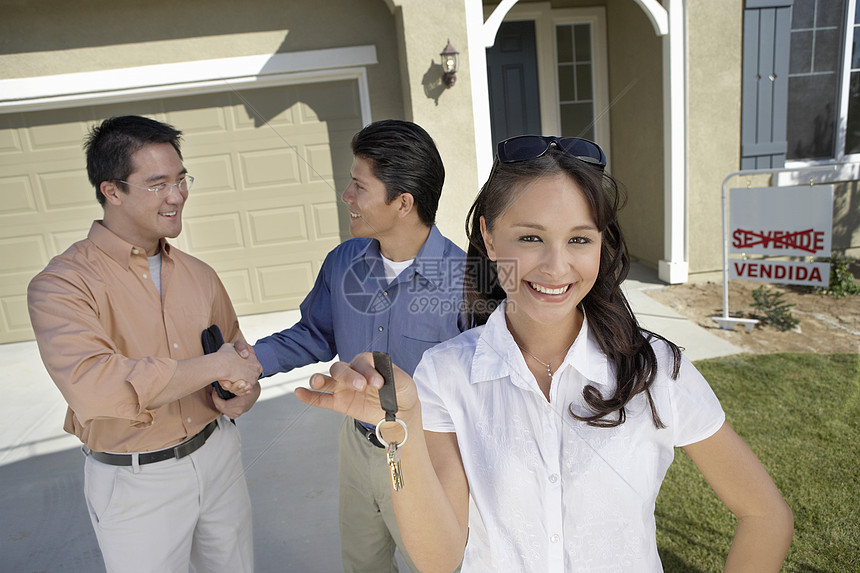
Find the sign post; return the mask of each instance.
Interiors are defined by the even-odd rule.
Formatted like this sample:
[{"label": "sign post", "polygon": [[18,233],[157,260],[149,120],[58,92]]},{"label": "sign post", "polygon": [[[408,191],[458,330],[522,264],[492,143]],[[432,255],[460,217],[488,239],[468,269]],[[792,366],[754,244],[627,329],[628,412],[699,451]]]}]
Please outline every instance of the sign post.
[{"label": "sign post", "polygon": [[797,187],[730,189],[730,255],[741,255],[743,259],[732,259],[729,270],[731,279],[823,287],[829,285],[829,263],[761,258],[749,259],[746,255],[762,255],[770,257],[828,258],[831,251],[833,208],[833,185]]},{"label": "sign post", "polygon": [[[728,311],[728,279],[826,287],[829,283],[829,262],[814,262],[815,258],[828,258],[831,252],[833,209],[833,185],[731,189],[729,211],[726,207],[726,183],[730,177],[747,173],[762,174],[762,170],[732,173],[723,183],[722,201],[724,254],[723,259],[723,314],[719,317],[712,317],[723,329],[732,330],[736,324],[743,324],[750,332],[758,320],[730,317]],[[729,254],[741,256],[730,260]]]}]

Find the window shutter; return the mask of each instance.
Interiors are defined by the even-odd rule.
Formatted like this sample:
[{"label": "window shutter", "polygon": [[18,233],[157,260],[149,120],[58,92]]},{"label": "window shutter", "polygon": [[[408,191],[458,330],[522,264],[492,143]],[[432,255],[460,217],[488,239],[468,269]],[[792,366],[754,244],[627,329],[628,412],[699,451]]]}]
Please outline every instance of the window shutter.
[{"label": "window shutter", "polygon": [[762,169],[784,167],[787,148],[786,124],[792,0],[746,0],[744,9],[743,42],[741,164],[741,169]]}]

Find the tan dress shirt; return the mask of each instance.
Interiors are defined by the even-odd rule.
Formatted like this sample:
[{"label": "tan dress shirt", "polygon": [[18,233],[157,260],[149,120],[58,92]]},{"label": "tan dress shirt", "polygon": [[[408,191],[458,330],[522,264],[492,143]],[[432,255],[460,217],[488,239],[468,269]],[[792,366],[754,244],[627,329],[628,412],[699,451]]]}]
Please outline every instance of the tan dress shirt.
[{"label": "tan dress shirt", "polygon": [[29,312],[43,362],[69,405],[64,426],[92,450],[121,453],[158,450],[178,443],[195,434],[217,416],[207,386],[175,402],[154,409],[150,403],[169,383],[178,361],[202,355],[201,332],[211,324],[218,324],[227,342],[241,338],[236,314],[224,287],[211,267],[162,241],[161,299],[151,276],[145,250],[128,243],[95,220],[86,239],[76,243],[55,258],[31,282],[28,289]]}]

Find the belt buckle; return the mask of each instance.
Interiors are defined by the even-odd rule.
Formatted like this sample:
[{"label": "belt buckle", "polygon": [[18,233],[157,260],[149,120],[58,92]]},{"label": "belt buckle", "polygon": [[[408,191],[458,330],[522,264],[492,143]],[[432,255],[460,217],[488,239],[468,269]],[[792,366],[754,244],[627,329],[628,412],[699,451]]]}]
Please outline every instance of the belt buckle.
[{"label": "belt buckle", "polygon": [[199,432],[185,441],[172,448],[175,459],[180,459],[189,455],[204,445],[215,429],[214,427],[207,434],[210,424],[217,424],[217,419],[208,424]]}]

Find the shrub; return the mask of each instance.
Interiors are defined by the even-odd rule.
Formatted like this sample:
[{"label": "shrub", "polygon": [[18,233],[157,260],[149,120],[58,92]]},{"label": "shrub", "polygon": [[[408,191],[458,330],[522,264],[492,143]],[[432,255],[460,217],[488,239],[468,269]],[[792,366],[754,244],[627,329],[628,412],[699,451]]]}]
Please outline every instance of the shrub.
[{"label": "shrub", "polygon": [[854,277],[850,270],[853,259],[846,255],[833,251],[829,259],[830,265],[830,271],[829,286],[821,291],[822,293],[836,298],[840,298],[846,296],[860,294],[860,283],[856,282]]},{"label": "shrub", "polygon": [[791,314],[790,308],[796,305],[787,303],[783,300],[784,292],[770,290],[764,286],[762,286],[752,291],[754,301],[751,306],[755,309],[763,314],[762,322],[773,326],[782,331],[790,330],[797,326],[800,321]]}]

